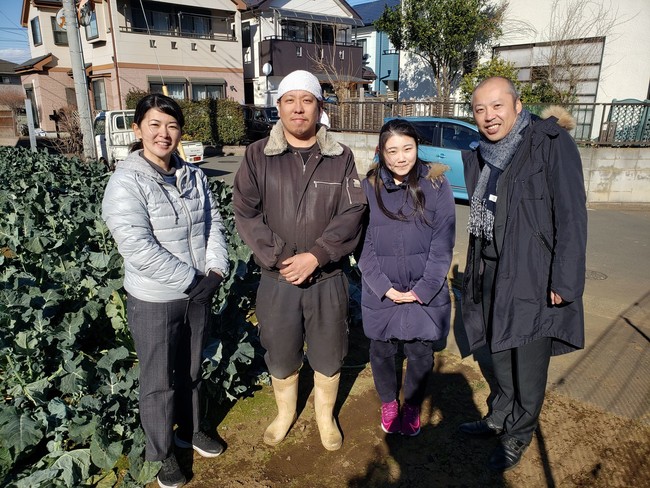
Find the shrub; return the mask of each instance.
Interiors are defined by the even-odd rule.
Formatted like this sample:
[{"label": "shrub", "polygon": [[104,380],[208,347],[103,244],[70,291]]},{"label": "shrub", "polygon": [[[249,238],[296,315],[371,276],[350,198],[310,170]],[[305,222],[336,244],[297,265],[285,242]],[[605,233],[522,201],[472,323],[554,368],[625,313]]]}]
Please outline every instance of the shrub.
[{"label": "shrub", "polygon": [[[125,294],[122,288],[122,260],[101,216],[101,197],[109,176],[103,166],[16,148],[0,147],[0,172],[12,178],[4,178],[0,187],[0,329],[0,478],[3,486],[34,487],[97,485],[140,486],[155,475],[158,466],[142,461],[145,440],[138,416],[138,362],[126,321]],[[226,226],[232,270],[220,289],[214,306],[215,318],[212,334],[205,352],[204,376],[211,404],[246,395],[262,369],[256,334],[247,320],[257,280],[248,250],[234,230],[230,188],[220,181],[211,181]]]}]

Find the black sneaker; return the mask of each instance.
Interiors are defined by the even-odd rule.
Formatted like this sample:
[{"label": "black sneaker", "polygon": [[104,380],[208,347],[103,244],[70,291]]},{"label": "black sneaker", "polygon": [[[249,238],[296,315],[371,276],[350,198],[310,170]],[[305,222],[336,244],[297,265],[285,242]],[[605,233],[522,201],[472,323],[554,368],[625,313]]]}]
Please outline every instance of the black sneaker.
[{"label": "black sneaker", "polygon": [[177,434],[175,434],[175,443],[177,447],[184,448],[192,448],[203,457],[210,458],[219,456],[224,450],[224,446],[218,441],[211,438],[202,432],[193,433],[191,442],[185,441],[179,438]]},{"label": "black sneaker", "polygon": [[186,479],[180,469],[174,454],[162,461],[162,465],[157,477],[157,482],[161,488],[178,488],[182,486],[186,483]]}]

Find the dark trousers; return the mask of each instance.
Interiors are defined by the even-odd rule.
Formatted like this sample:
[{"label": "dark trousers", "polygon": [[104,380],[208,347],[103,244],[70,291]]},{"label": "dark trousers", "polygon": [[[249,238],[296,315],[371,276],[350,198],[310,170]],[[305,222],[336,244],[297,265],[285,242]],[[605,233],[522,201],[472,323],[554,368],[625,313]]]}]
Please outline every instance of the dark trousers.
[{"label": "dark trousers", "polygon": [[[529,445],[537,425],[545,396],[548,368],[550,363],[552,338],[541,338],[527,344],[514,348],[492,353],[493,370],[497,383],[496,393],[490,406],[490,418],[495,425],[503,427],[505,433]],[[496,268],[496,261],[484,260],[483,285],[483,311],[489,335],[494,324],[499,318],[493,316],[492,306]]]},{"label": "dark trousers", "polygon": [[307,344],[307,356],[311,367],[316,371],[326,376],[332,376],[339,371],[348,349],[348,331],[347,324],[349,295],[347,277],[341,273],[307,286],[296,286],[289,283],[279,276],[275,277],[262,273],[257,294],[256,312],[259,323],[261,345],[266,349],[265,360],[270,373],[274,377],[284,379],[300,368],[304,357],[304,345]]},{"label": "dark trousers", "polygon": [[188,440],[194,432],[198,432],[201,415],[199,392],[201,384],[201,371],[202,353],[207,339],[210,308],[187,300],[179,300],[161,303],[147,302],[128,295],[127,308],[129,327],[133,336],[140,367],[140,394],[139,401],[141,422],[147,439],[145,457],[146,461],[160,461],[170,456],[173,449],[173,426],[178,423],[179,435]]},{"label": "dark trousers", "polygon": [[493,369],[498,385],[496,395],[492,401],[490,417],[496,425],[502,425],[505,432],[529,445],[537,425],[545,396],[548,368],[550,362],[552,338],[542,338],[519,347],[498,352],[492,354]]},{"label": "dark trousers", "polygon": [[402,342],[407,360],[406,372],[404,380],[404,401],[410,405],[419,406],[423,401],[428,379],[433,366],[433,342],[427,341],[411,341],[407,342],[397,341],[385,341],[371,340],[370,347],[370,360],[374,382],[382,403],[388,403],[399,398],[399,386],[397,382],[397,374],[395,360],[399,342]]}]

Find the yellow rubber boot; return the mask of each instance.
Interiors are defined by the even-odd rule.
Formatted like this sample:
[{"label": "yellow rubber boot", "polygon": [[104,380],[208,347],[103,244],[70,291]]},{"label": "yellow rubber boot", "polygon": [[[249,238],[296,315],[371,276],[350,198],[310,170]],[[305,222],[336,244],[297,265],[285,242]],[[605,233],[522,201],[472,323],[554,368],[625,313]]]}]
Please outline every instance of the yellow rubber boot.
[{"label": "yellow rubber boot", "polygon": [[298,371],[283,380],[272,376],[272,385],[278,410],[278,414],[271,424],[266,428],[263,439],[266,444],[274,446],[280,443],[286,436],[290,428],[296,420],[296,409],[298,393]]},{"label": "yellow rubber boot", "polygon": [[340,373],[336,373],[334,376],[330,377],[325,376],[315,371],[314,376],[314,399],[316,419],[322,443],[325,449],[332,451],[340,449],[342,445],[342,436],[340,431],[333,416],[333,411],[337,396],[340,377]]}]

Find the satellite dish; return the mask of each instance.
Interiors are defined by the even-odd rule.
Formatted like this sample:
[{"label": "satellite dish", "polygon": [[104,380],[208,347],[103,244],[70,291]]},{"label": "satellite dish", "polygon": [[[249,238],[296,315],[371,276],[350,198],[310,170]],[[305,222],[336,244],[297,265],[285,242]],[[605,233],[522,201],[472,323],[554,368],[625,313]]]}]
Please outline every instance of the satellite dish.
[{"label": "satellite dish", "polygon": [[62,7],[57,13],[56,16],[55,20],[57,25],[62,29],[66,29],[66,22],[64,10]]}]

